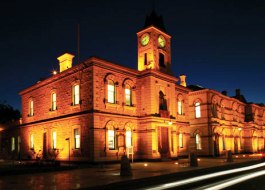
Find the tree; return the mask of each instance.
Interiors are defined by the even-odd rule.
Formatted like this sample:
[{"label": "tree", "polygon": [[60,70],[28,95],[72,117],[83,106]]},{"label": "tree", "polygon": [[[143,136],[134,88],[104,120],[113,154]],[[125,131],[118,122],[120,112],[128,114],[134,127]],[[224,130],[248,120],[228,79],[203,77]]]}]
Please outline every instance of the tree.
[{"label": "tree", "polygon": [[15,109],[11,106],[7,104],[0,104],[0,124],[5,124],[12,123],[19,120],[21,115],[20,116],[20,111]]}]

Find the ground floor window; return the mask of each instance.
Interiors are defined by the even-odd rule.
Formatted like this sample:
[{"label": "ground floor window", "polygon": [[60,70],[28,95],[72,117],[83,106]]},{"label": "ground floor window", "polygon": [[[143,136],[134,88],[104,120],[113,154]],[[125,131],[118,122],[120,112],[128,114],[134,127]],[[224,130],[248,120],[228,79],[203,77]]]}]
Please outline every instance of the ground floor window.
[{"label": "ground floor window", "polygon": [[78,128],[74,129],[74,137],[75,149],[79,149],[80,147],[80,133]]},{"label": "ground floor window", "polygon": [[108,142],[109,150],[114,150],[115,148],[115,133],[114,129],[108,129]]},{"label": "ground floor window", "polygon": [[12,137],[11,140],[11,151],[14,151],[15,149],[15,137]]},{"label": "ground floor window", "polygon": [[195,139],[196,137],[196,149],[199,150],[201,149],[201,136],[198,134],[197,133]]},{"label": "ground floor window", "polygon": [[225,136],[223,136],[222,139],[223,150],[227,150],[226,149]]},{"label": "ground floor window", "polygon": [[183,133],[180,133],[179,136],[179,147],[182,148],[183,148]]},{"label": "ground floor window", "polygon": [[52,148],[55,149],[57,148],[57,133],[54,131],[52,134]]},{"label": "ground floor window", "polygon": [[32,133],[30,136],[30,149],[34,149],[34,137]]},{"label": "ground floor window", "polygon": [[126,139],[126,148],[133,146],[132,145],[132,133],[131,129],[126,129],[126,135],[125,133]]}]

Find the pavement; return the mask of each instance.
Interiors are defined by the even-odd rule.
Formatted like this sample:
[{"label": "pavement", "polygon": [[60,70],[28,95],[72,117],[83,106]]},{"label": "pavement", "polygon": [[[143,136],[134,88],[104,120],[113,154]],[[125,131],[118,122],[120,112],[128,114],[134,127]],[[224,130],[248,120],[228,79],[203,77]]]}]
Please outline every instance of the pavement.
[{"label": "pavement", "polygon": [[[79,168],[61,171],[39,172],[34,172],[25,174],[11,175],[4,175],[0,177],[0,189],[17,190],[17,189],[22,190],[26,189],[29,190],[57,190],[80,189],[102,189],[108,185],[115,184],[125,184],[129,182],[137,181],[145,179],[153,178],[157,176],[164,176],[172,174],[183,174],[194,171],[199,171],[203,169],[230,166],[241,163],[245,163],[261,159],[259,154],[254,155],[243,155],[233,156],[234,160],[232,163],[226,162],[226,158],[198,158],[199,167],[190,167],[186,159],[181,159],[177,161],[149,162],[137,162],[131,163],[132,172],[132,176],[128,177],[120,176],[120,164],[101,164],[93,166],[79,166]],[[0,169],[4,165],[4,161],[0,162]]]}]

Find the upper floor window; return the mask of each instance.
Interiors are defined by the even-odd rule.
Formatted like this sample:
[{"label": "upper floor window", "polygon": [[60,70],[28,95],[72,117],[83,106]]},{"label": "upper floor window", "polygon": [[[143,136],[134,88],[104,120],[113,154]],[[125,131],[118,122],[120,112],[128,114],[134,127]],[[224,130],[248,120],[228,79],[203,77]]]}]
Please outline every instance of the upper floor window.
[{"label": "upper floor window", "polygon": [[73,88],[73,105],[78,105],[80,102],[80,89],[79,85],[74,85]]},{"label": "upper floor window", "polygon": [[167,101],[166,101],[164,93],[161,91],[159,93],[159,110],[167,110]]},{"label": "upper floor window", "polygon": [[126,148],[133,146],[132,145],[132,133],[131,128],[127,128],[126,131],[125,135],[126,137]]},{"label": "upper floor window", "polygon": [[195,118],[200,118],[201,116],[201,111],[200,104],[201,103],[197,102],[195,104]]},{"label": "upper floor window", "polygon": [[52,111],[56,110],[56,93],[52,93],[51,99],[52,103],[51,108]]},{"label": "upper floor window", "polygon": [[178,100],[178,113],[179,115],[183,115],[184,114],[183,109],[183,101],[182,100]]},{"label": "upper floor window", "polygon": [[115,132],[114,128],[109,128],[108,131],[108,142],[109,150],[114,150],[115,148]]},{"label": "upper floor window", "polygon": [[54,131],[53,130],[52,137],[52,148],[55,149],[57,148],[57,133]]},{"label": "upper floor window", "polygon": [[34,114],[34,106],[33,108],[34,105],[33,100],[30,100],[29,103],[29,116],[33,116]]},{"label": "upper floor window", "polygon": [[198,150],[202,149],[201,146],[201,136],[197,133],[195,137],[196,139],[196,149]]},{"label": "upper floor window", "polygon": [[113,81],[111,80],[108,81],[107,92],[107,97],[108,95],[107,100],[108,103],[113,103],[114,105],[115,101],[115,85]]},{"label": "upper floor window", "polygon": [[128,85],[126,85],[125,88],[125,105],[127,106],[131,106],[132,104],[132,91],[130,86]]},{"label": "upper floor window", "polygon": [[79,149],[80,147],[80,133],[78,128],[74,129],[74,137],[75,149]]},{"label": "upper floor window", "polygon": [[183,133],[180,133],[179,136],[179,147],[182,148],[183,148]]}]

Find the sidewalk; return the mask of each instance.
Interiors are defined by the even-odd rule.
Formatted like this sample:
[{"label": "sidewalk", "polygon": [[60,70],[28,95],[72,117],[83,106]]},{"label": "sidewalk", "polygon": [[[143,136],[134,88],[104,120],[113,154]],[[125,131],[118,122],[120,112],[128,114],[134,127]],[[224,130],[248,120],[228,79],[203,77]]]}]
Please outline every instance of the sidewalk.
[{"label": "sidewalk", "polygon": [[244,158],[241,154],[237,159],[234,155],[234,163],[227,163],[225,158],[200,158],[199,163],[199,167],[189,167],[188,164],[180,164],[176,161],[160,162],[136,162],[131,164],[133,176],[131,177],[120,177],[120,164],[113,164],[99,165],[91,168],[82,168],[70,170],[60,171],[45,173],[39,173],[19,175],[5,176],[1,176],[0,181],[0,189],[21,189],[19,190],[28,189],[37,190],[47,189],[47,190],[51,189],[62,190],[86,188],[115,183],[125,183],[130,182],[133,180],[139,180],[144,178],[148,178],[168,174],[185,173],[189,171],[194,171],[207,168],[214,167],[230,165],[232,166],[233,164],[247,162],[260,159],[260,155],[252,156],[246,154]]}]

